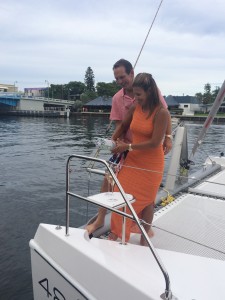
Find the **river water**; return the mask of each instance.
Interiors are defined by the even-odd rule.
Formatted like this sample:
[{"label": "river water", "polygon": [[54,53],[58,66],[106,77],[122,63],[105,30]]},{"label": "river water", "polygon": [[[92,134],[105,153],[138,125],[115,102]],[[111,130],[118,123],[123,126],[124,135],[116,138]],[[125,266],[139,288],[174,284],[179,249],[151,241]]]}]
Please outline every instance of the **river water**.
[{"label": "river water", "polygon": [[[34,235],[39,223],[47,223],[65,225],[65,174],[67,157],[73,153],[87,155],[91,155],[96,151],[95,142],[95,137],[105,137],[105,131],[108,125],[108,117],[102,116],[85,116],[77,115],[67,119],[16,117],[0,117],[0,241],[0,300],[33,300],[29,246],[29,241]],[[196,164],[193,168],[194,171],[203,163],[208,154],[218,155],[225,150],[225,125],[212,125],[200,150],[196,153],[195,160]],[[72,208],[71,226],[79,226],[86,221],[87,205],[78,201]],[[189,147],[191,149],[202,125],[187,123]],[[80,171],[79,176],[79,190],[86,189],[87,181]],[[94,181],[94,190],[98,192],[100,181]],[[97,210],[93,207],[89,207],[89,215]],[[108,158],[107,153],[102,153],[103,158]],[[167,155],[166,162],[167,167],[170,155]]]}]

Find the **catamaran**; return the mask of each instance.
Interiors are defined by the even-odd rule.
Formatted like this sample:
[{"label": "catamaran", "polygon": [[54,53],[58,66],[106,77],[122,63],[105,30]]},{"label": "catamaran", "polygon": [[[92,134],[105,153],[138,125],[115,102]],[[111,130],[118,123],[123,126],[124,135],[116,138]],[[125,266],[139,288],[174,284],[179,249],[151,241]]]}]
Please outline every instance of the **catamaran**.
[{"label": "catamaran", "polygon": [[[225,251],[225,158],[222,153],[219,157],[210,156],[199,170],[190,175],[183,173],[184,181],[177,181],[177,170],[180,166],[187,171],[190,166],[191,159],[202,142],[208,128],[225,96],[225,82],[224,82],[207,119],[192,150],[190,157],[187,157],[186,132],[185,126],[179,125],[176,133],[165,187],[160,188],[156,201],[156,210],[152,224],[154,236],[150,239],[143,226],[143,220],[139,219],[132,207],[132,203],[135,199],[124,191],[108,162],[100,158],[74,154],[68,158],[66,170],[66,225],[40,224],[34,237],[30,242],[34,300],[45,299],[75,300],[92,299],[104,300],[127,299],[146,299],[219,300],[224,300]],[[90,237],[84,227],[74,228],[70,226],[70,219],[73,215],[69,204],[77,198],[118,213],[123,217],[122,240],[112,241],[106,238],[109,227],[110,212],[107,216],[105,226],[99,229]],[[79,171],[75,172],[78,178],[76,182],[70,178],[72,165],[77,167],[77,161],[81,161],[81,165],[85,167],[87,174],[93,173],[95,177],[105,175],[105,170],[110,173],[115,183],[119,187],[119,192],[113,194],[113,202],[109,198],[108,193],[100,193],[85,196],[78,193],[79,187]],[[141,232],[132,234],[129,242],[125,243],[125,234],[126,218],[132,218]],[[139,246],[140,234],[146,239],[147,247]],[[103,166],[101,168],[90,167],[90,162]],[[71,182],[75,184],[75,188],[71,188]],[[127,207],[131,213],[127,214]],[[86,168],[85,161],[89,163]]]}]

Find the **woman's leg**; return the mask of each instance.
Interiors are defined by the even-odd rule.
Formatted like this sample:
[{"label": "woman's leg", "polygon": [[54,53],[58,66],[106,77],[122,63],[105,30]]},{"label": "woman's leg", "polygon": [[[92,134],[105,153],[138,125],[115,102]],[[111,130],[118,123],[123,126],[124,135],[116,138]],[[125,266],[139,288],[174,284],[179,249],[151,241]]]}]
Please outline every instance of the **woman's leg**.
[{"label": "woman's leg", "polygon": [[[142,212],[142,218],[146,223],[151,224],[153,219],[154,211],[154,203],[150,204],[151,205],[146,206]],[[152,237],[154,234],[151,228],[151,225],[144,225],[144,227],[149,237]],[[148,245],[147,244],[145,239],[142,234],[140,241],[140,244],[144,246]]]}]

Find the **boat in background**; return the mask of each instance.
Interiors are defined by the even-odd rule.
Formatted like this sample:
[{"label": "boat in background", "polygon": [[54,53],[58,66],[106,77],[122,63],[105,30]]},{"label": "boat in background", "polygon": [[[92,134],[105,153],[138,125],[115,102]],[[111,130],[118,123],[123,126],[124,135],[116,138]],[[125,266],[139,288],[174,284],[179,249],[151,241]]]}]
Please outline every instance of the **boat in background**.
[{"label": "boat in background", "polygon": [[177,126],[179,124],[180,120],[180,118],[174,117],[171,118],[172,126]]}]

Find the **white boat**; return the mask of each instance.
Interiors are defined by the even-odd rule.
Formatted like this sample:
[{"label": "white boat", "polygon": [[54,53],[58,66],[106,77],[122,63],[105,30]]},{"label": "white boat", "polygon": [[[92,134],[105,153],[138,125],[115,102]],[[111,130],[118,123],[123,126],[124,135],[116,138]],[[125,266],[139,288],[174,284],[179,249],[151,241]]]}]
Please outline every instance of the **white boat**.
[{"label": "white boat", "polygon": [[[144,229],[142,221],[137,216],[132,208],[133,196],[126,194],[106,161],[81,155],[71,155],[67,161],[66,214],[66,226],[61,226],[46,224],[40,224],[34,238],[30,242],[34,300],[45,299],[75,300],[92,299],[105,300],[126,299],[133,300],[146,299],[219,300],[224,300],[225,254],[225,157],[209,157],[199,171],[186,178],[186,181],[178,186],[173,179],[179,162],[175,163],[173,161],[182,150],[180,140],[185,134],[181,131],[176,136],[169,177],[167,179],[167,189],[160,189],[158,200],[163,196],[169,195],[173,186],[174,200],[165,206],[159,205],[152,224],[154,235],[150,240]],[[124,208],[123,211],[118,211],[124,218],[123,230],[126,217],[133,218],[146,239],[148,247],[139,246],[140,234],[132,234],[130,241],[125,244],[124,233],[121,241],[111,241],[102,237],[103,233],[108,230],[107,225],[94,233],[94,237],[90,238],[84,228],[72,228],[69,223],[70,211],[70,202],[74,197],[97,204],[115,212],[119,207],[129,207],[133,215],[127,215]],[[104,193],[85,197],[73,192],[70,186],[70,164],[75,160],[100,162],[111,174],[121,193],[113,193],[116,199],[113,203],[108,200],[108,194]],[[86,171],[96,174],[104,174],[103,170],[86,168]]]},{"label": "white boat", "polygon": [[174,117],[172,117],[171,120],[173,126],[175,126],[179,124],[180,120],[180,118]]}]

